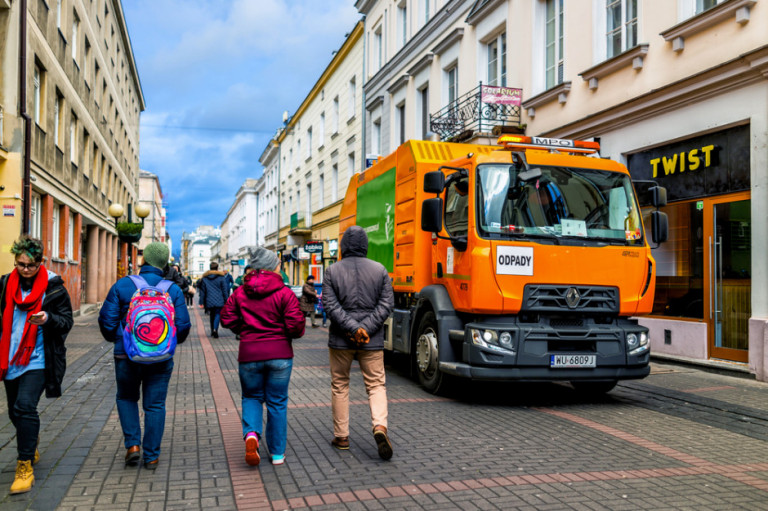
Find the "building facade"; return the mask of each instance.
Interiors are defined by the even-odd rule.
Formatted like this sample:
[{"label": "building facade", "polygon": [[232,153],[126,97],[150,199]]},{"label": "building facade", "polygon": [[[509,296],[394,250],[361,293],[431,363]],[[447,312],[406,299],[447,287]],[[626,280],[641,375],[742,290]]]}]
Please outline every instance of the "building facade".
[{"label": "building facade", "polygon": [[146,245],[153,242],[159,242],[168,243],[170,248],[170,239],[166,230],[166,211],[164,205],[162,190],[158,176],[145,170],[141,170],[139,176],[139,196],[138,203],[149,209],[149,213],[144,220],[144,228],[142,232],[142,237],[138,244],[141,251]]},{"label": "building facade", "polygon": [[245,265],[249,262],[251,253],[258,247],[259,220],[257,187],[260,180],[247,178],[236,193],[234,202],[228,211],[225,220],[222,224],[222,239],[227,243],[220,248],[220,264],[222,269],[226,269],[236,278],[243,274]]},{"label": "building facade", "polygon": [[[136,203],[139,171],[139,117],[144,108],[144,100],[120,1],[61,0],[53,3],[40,0],[30,0],[24,13],[19,2],[0,2],[0,70],[0,200],[3,210],[0,226],[0,272],[9,272],[14,261],[7,248],[23,231],[43,240],[46,266],[62,276],[76,311],[84,302],[95,303],[103,300],[112,282],[135,267],[136,251],[133,245],[119,240],[112,219],[107,212],[111,204],[131,205]],[[27,40],[19,44],[22,25]]]},{"label": "building facade", "polygon": [[[187,248],[182,253],[182,271],[187,274],[195,281],[201,277],[208,269],[214,253],[212,248],[215,244],[220,247],[219,241],[221,237],[221,229],[210,226],[199,226],[196,230],[190,233],[184,232],[182,238],[182,249]],[[221,249],[217,247],[216,254],[220,253]]]}]

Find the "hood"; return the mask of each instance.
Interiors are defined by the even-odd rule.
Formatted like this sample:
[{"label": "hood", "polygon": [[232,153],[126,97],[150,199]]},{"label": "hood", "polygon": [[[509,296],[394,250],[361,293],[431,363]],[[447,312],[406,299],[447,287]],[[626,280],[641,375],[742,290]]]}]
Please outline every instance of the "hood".
[{"label": "hood", "polygon": [[226,274],[222,271],[216,270],[208,270],[203,274],[202,278],[208,278],[206,277],[214,278],[217,276],[223,276]]},{"label": "hood", "polygon": [[365,231],[362,227],[354,225],[348,228],[344,233],[340,245],[341,254],[342,258],[351,257],[366,257],[368,249],[368,238]]},{"label": "hood", "polygon": [[281,276],[273,271],[265,270],[258,270],[251,272],[244,277],[242,287],[245,293],[250,297],[263,297],[271,294],[285,286]]}]

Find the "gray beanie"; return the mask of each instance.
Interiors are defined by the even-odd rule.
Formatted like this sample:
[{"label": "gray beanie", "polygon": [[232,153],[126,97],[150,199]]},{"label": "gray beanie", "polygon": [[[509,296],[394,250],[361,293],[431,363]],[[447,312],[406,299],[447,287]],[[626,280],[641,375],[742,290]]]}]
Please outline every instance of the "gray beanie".
[{"label": "gray beanie", "polygon": [[163,270],[169,261],[169,249],[166,244],[158,242],[154,242],[149,244],[144,248],[143,253],[144,262],[152,266]]},{"label": "gray beanie", "polygon": [[280,261],[275,253],[262,247],[257,248],[250,261],[250,266],[255,270],[265,270],[274,271]]}]

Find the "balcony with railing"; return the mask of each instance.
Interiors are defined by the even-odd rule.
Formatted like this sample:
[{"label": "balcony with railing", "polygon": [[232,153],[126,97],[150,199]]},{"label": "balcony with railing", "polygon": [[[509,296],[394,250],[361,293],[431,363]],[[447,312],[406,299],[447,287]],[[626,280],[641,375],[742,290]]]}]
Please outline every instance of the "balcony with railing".
[{"label": "balcony with railing", "polygon": [[302,235],[311,234],[311,217],[306,219],[304,211],[291,214],[290,220],[291,219],[290,229],[289,233],[293,235]]},{"label": "balcony with railing", "polygon": [[487,134],[508,131],[516,132],[520,130],[522,89],[503,87],[489,86],[481,84],[477,87],[460,97],[436,113],[430,115],[430,129],[439,136],[442,141],[463,141],[480,134]]}]

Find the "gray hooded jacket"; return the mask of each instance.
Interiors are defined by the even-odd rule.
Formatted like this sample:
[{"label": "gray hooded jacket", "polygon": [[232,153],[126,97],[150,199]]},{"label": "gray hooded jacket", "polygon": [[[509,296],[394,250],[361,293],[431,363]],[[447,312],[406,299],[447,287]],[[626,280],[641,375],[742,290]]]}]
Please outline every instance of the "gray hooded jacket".
[{"label": "gray hooded jacket", "polygon": [[[325,311],[331,322],[329,330],[329,347],[337,349],[349,349],[382,350],[384,341],[383,323],[390,315],[394,306],[394,297],[391,280],[385,267],[381,264],[366,258],[368,249],[368,240],[366,232],[360,226],[352,226],[345,231],[340,246],[342,259],[328,268],[325,272],[322,290],[322,303]],[[362,327],[370,335],[370,342],[359,346],[348,337]]]}]

